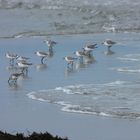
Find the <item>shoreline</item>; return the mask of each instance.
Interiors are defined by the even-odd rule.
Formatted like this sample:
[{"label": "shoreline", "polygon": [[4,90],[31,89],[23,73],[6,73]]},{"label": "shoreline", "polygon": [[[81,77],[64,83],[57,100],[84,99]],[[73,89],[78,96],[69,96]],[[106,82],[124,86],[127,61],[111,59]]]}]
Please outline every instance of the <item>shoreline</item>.
[{"label": "shoreline", "polygon": [[128,31],[124,32],[87,32],[83,33],[85,32],[81,33],[83,32],[79,33],[57,33],[59,34],[55,33],[50,34],[35,32],[37,31],[26,31],[24,32],[20,32],[12,35],[6,36],[0,36],[0,39],[13,39],[28,38],[33,38],[35,37],[40,38],[44,37],[42,38],[46,37],[50,38],[50,37],[54,38],[52,37],[59,37],[74,36],[89,36],[94,35],[92,36],[96,35],[100,35],[98,36],[103,35],[107,35],[111,34],[115,35],[120,34],[128,35],[126,34],[131,35],[136,34],[140,34],[140,32],[126,32]]}]

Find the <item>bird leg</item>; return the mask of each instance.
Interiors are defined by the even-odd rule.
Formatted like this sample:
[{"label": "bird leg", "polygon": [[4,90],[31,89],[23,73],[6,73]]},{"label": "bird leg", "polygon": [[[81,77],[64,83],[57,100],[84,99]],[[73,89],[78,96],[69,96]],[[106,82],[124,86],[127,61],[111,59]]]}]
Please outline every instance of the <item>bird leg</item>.
[{"label": "bird leg", "polygon": [[41,60],[41,64],[44,64],[43,61],[45,57],[42,57]]}]

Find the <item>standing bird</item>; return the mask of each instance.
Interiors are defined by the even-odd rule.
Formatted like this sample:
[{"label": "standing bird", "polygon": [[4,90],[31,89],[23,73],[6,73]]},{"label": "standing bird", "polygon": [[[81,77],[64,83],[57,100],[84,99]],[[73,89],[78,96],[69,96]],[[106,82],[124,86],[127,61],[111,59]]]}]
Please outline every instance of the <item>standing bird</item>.
[{"label": "standing bird", "polygon": [[117,43],[109,39],[106,40],[102,43],[102,44],[108,47],[109,48],[110,48],[115,44]]},{"label": "standing bird", "polygon": [[111,47],[115,44],[117,43],[109,39],[108,39],[106,40],[102,43],[102,44],[106,46],[107,46],[107,51],[103,53],[105,53],[105,55],[111,55],[115,53],[115,51],[114,53],[111,49]]},{"label": "standing bird", "polygon": [[97,44],[90,44],[92,45],[87,45],[83,48],[86,55],[91,56],[91,52],[96,48],[97,48]]},{"label": "standing bird", "polygon": [[32,65],[32,63],[22,62],[18,61],[20,62],[17,62],[17,65],[20,66],[18,67],[22,69],[22,73],[24,73],[24,71],[26,71],[26,75],[27,75],[28,69],[28,67]]},{"label": "standing bird", "polygon": [[66,57],[62,58],[68,62],[67,65],[69,67],[70,63],[72,67],[74,62],[77,58],[69,56],[64,56]]},{"label": "standing bird", "polygon": [[53,55],[53,47],[58,43],[52,40],[44,40],[44,43],[48,46],[49,56],[50,57],[54,56]]},{"label": "standing bird", "polygon": [[46,52],[38,51],[34,53],[36,54],[36,55],[40,57],[41,57],[41,64],[43,64],[44,57],[45,59],[48,55],[48,53]]},{"label": "standing bird", "polygon": [[52,47],[57,44],[55,41],[51,40],[44,40],[44,41],[47,45],[48,47]]},{"label": "standing bird", "polygon": [[85,52],[83,51],[77,51],[73,53],[78,57],[79,57],[80,61],[83,61],[83,57],[86,56]]},{"label": "standing bird", "polygon": [[10,82],[14,83],[15,86],[17,83],[17,79],[24,73],[14,73],[12,74],[11,74],[8,80],[9,85],[12,83]]},{"label": "standing bird", "polygon": [[22,56],[17,56],[16,60],[17,58],[17,61],[24,62],[28,62],[26,61],[30,59],[30,58]]},{"label": "standing bird", "polygon": [[85,56],[85,52],[83,51],[78,51],[74,52],[75,55],[79,57],[81,57]]},{"label": "standing bird", "polygon": [[5,55],[7,59],[8,58],[10,61],[10,65],[14,66],[12,65],[14,65],[14,60],[19,56],[16,54],[7,52]]}]

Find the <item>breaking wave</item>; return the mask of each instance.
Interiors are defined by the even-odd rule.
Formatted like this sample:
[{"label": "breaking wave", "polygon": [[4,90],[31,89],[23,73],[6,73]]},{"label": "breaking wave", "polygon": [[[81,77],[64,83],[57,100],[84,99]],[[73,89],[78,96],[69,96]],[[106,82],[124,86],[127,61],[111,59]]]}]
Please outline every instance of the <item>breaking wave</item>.
[{"label": "breaking wave", "polygon": [[121,67],[112,68],[110,69],[115,70],[119,72],[130,73],[130,74],[133,73],[140,73],[140,66],[138,65],[140,61],[140,54],[127,54],[121,57],[117,57],[117,59],[126,64],[127,64],[128,62],[129,66],[125,66]]},{"label": "breaking wave", "polygon": [[117,68],[118,73],[119,72],[132,73],[140,73],[140,67],[139,69],[135,69],[132,67],[124,67],[120,68]]},{"label": "breaking wave", "polygon": [[140,107],[139,109],[140,104],[139,101],[140,97],[139,90],[140,90],[139,86],[140,82],[115,81],[114,82],[101,84],[72,85],[68,86],[61,87],[57,87],[54,89],[36,91],[28,93],[27,96],[32,99],[42,101],[46,101],[50,103],[58,104],[62,107],[61,110],[63,111],[77,113],[89,114],[114,117],[132,119],[138,119],[140,116]]},{"label": "breaking wave", "polygon": [[135,62],[139,62],[140,60],[140,54],[126,54],[126,55],[122,57],[120,57],[116,58],[122,61],[127,62],[127,61],[130,62],[130,61]]}]

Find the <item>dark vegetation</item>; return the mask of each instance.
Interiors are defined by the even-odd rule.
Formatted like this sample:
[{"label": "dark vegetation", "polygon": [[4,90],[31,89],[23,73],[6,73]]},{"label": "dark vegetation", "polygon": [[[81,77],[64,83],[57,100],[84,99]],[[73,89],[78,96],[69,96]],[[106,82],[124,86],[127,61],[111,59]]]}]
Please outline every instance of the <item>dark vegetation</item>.
[{"label": "dark vegetation", "polygon": [[53,136],[47,132],[43,133],[38,133],[34,132],[31,134],[27,136],[24,136],[24,134],[20,133],[15,134],[15,135],[7,133],[8,132],[4,132],[0,131],[0,140],[68,140],[68,138],[61,138],[57,136]]}]

